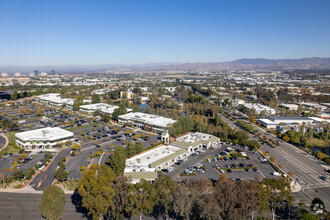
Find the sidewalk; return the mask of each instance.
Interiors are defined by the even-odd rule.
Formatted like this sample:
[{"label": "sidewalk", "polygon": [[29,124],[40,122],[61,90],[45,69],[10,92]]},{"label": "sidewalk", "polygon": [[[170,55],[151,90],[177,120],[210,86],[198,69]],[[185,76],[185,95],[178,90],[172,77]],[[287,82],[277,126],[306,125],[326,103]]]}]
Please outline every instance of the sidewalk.
[{"label": "sidewalk", "polygon": [[4,134],[0,134],[0,136],[4,138],[6,142],[5,142],[4,146],[2,146],[0,150],[2,150],[9,144],[9,140],[8,139]]}]

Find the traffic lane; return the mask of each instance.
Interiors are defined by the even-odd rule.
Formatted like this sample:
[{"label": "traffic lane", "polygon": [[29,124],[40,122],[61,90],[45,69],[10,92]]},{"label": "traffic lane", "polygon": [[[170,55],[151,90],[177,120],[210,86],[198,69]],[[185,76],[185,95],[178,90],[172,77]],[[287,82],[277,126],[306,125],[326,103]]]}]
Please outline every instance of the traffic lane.
[{"label": "traffic lane", "polygon": [[295,146],[286,142],[285,142],[279,138],[259,128],[260,132],[261,134],[262,132],[262,136],[265,135],[269,138],[275,139],[276,141],[280,141],[280,146],[276,148],[279,148],[277,149],[288,154],[292,157],[293,157],[301,161],[304,161],[305,164],[315,170],[316,172],[325,174],[324,168],[321,166],[319,165],[326,165],[325,163],[321,163],[313,157],[309,155],[309,154]]},{"label": "traffic lane", "polygon": [[267,148],[267,151],[269,151],[271,156],[272,156],[279,162],[283,165],[283,170],[288,173],[288,172],[292,172],[299,180],[298,182],[304,187],[310,185],[323,183],[320,179],[321,174],[317,172],[312,168],[311,168],[306,164],[304,164],[304,162],[299,160],[279,151],[274,148]]},{"label": "traffic lane", "polygon": [[[38,207],[40,202],[41,194],[9,193],[0,193],[0,219],[25,219],[29,220],[38,219],[43,219],[39,213]],[[63,219],[81,219],[82,215],[76,212],[76,207],[72,204],[71,195],[66,195],[66,204],[64,208]]]},{"label": "traffic lane", "polygon": [[[281,143],[281,147],[273,148],[267,145],[266,144],[262,145],[262,150],[266,150],[270,152],[270,156],[274,156],[275,159],[279,161],[283,164],[284,162],[289,167],[283,166],[283,169],[287,172],[291,171],[295,173],[296,175],[301,177],[304,178],[302,174],[301,176],[299,172],[299,167],[303,166],[310,170],[309,171],[308,173],[313,173],[313,172],[317,174],[317,176],[314,176],[314,181],[318,182],[318,176],[326,174],[325,173],[324,168],[317,163],[309,158],[304,151],[290,144],[286,143]],[[262,134],[272,138],[276,140],[281,140],[276,137],[259,128]],[[300,164],[298,167],[290,165],[290,161],[293,161],[291,160],[295,160],[299,162]],[[235,123],[229,120],[224,116],[223,115],[224,120],[229,124],[233,126]],[[283,157],[283,153],[288,155],[291,157],[287,159]],[[253,135],[249,134],[250,137],[254,139]]]}]

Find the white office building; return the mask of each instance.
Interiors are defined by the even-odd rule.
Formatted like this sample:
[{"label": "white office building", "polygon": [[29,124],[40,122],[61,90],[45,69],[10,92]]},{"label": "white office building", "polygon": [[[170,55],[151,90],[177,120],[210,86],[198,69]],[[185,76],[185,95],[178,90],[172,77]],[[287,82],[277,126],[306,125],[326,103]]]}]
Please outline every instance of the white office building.
[{"label": "white office building", "polygon": [[190,154],[203,149],[207,149],[211,147],[216,148],[220,142],[220,138],[217,137],[213,135],[199,132],[194,132],[196,133],[190,133],[181,137],[177,138],[176,141],[172,142],[171,144],[178,147],[186,149]]},{"label": "white office building", "polygon": [[133,112],[135,113],[130,113],[118,116],[118,123],[123,124],[127,124],[130,126],[143,129],[152,131],[158,133],[164,132],[164,131],[168,130],[168,127],[176,122],[176,120],[171,119],[156,115],[149,114],[138,112]]},{"label": "white office building", "polygon": [[288,110],[296,110],[294,111],[298,110],[299,106],[295,104],[281,104],[281,108],[282,107]]},{"label": "white office building", "polygon": [[16,140],[16,144],[26,150],[37,151],[41,150],[56,151],[58,148],[58,144],[60,143],[64,143],[67,141],[72,141],[74,137],[73,133],[57,127],[49,127],[45,128],[28,131],[22,132],[15,134]]},{"label": "white office building", "polygon": [[170,145],[168,146],[162,145],[151,149],[138,155],[132,157],[126,160],[126,167],[124,171],[124,175],[131,178],[132,183],[136,183],[143,179],[151,181],[155,180],[157,177],[157,171],[168,168],[172,165],[179,160],[184,158],[188,156],[187,150],[182,148]]},{"label": "white office building", "polygon": [[254,109],[256,114],[262,114],[260,113],[264,112],[268,115],[272,115],[276,114],[276,110],[275,109],[268,106],[262,105],[263,104],[247,103],[243,103],[245,104],[241,105],[249,110]]},{"label": "white office building", "polygon": [[[101,113],[105,113],[111,115],[112,115],[115,109],[119,108],[119,106],[112,105],[104,103],[94,103],[96,104],[82,105],[79,108],[79,110],[84,113],[89,115],[93,114],[96,111],[100,111]],[[133,109],[127,108],[127,112],[131,112],[132,110]]]}]

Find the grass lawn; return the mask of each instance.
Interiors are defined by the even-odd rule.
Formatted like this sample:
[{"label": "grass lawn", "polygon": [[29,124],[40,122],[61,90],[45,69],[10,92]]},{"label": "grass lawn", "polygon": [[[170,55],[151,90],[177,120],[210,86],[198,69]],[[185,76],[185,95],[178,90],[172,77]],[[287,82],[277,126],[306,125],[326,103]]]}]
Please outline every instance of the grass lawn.
[{"label": "grass lawn", "polygon": [[98,123],[91,123],[91,124],[80,126],[68,128],[66,130],[73,132],[79,130],[81,130],[92,127]]},{"label": "grass lawn", "polygon": [[9,145],[6,147],[1,151],[0,152],[0,157],[4,156],[6,154],[13,153],[13,154],[19,151],[19,149],[12,146],[13,145]]},{"label": "grass lawn", "polygon": [[314,138],[313,138],[309,140],[308,139],[307,143],[309,147],[315,147],[324,148],[328,146],[329,146],[330,143],[320,139]]}]

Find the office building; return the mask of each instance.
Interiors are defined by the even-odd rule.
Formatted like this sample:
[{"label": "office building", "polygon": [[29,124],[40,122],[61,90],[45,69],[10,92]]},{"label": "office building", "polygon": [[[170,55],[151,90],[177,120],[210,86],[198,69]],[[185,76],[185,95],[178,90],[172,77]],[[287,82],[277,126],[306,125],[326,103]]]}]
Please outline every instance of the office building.
[{"label": "office building", "polygon": [[16,144],[22,148],[26,150],[36,151],[41,150],[55,151],[59,148],[61,144],[66,142],[67,141],[72,141],[74,137],[73,133],[57,127],[49,127],[45,128],[28,131],[22,132],[15,134],[16,140]]},{"label": "office building", "polygon": [[169,118],[166,118],[161,116],[144,113],[138,112],[133,112],[135,113],[130,113],[118,116],[118,123],[122,124],[126,124],[133,127],[140,128],[158,133],[161,133],[168,130],[168,127],[176,122],[177,121]]}]

